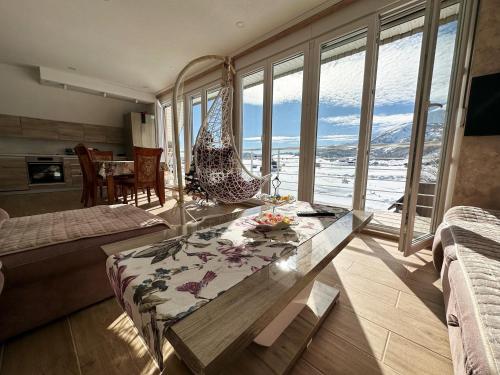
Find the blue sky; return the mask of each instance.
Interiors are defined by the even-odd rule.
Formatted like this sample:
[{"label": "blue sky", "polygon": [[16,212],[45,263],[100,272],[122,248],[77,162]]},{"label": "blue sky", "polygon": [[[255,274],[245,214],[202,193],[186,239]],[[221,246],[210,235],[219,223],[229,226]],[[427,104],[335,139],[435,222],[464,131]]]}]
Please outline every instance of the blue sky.
[{"label": "blue sky", "polygon": [[[320,83],[320,103],[318,111],[318,145],[355,144],[358,136],[360,108],[364,63],[364,51],[356,54],[322,65]],[[417,80],[420,48],[422,35],[420,33],[380,46],[379,56],[372,137],[384,131],[412,121]],[[275,80],[273,98],[273,147],[299,147],[302,82],[302,71]],[[431,95],[431,101],[445,104],[448,91],[448,87],[457,24],[455,21],[441,26],[439,30]],[[246,90],[244,94],[243,123],[244,149],[259,148],[262,124],[262,112],[263,88],[261,84]]]}]

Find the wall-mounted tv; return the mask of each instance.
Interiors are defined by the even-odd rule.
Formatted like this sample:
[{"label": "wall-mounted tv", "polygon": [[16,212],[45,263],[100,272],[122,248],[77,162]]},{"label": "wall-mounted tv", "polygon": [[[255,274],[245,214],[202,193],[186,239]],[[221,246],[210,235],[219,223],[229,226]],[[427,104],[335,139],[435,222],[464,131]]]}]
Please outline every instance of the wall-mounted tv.
[{"label": "wall-mounted tv", "polygon": [[500,135],[500,72],[494,74],[486,75],[472,78],[469,99],[464,136],[477,136]]}]

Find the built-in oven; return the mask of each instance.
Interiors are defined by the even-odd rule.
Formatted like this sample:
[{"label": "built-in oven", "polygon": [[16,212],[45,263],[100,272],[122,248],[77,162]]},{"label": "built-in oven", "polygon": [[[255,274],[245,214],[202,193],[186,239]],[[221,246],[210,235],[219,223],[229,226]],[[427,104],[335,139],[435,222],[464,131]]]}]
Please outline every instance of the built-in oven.
[{"label": "built-in oven", "polygon": [[64,183],[64,170],[63,159],[62,157],[42,156],[30,156],[26,158],[29,179],[29,183],[33,185],[36,184],[41,184]]}]

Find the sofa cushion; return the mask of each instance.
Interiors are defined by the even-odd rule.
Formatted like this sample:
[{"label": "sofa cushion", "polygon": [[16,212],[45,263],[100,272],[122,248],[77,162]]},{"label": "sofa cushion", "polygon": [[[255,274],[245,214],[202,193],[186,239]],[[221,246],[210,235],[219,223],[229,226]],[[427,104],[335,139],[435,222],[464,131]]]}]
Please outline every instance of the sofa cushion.
[{"label": "sofa cushion", "polygon": [[[466,278],[458,262],[452,262],[448,264],[445,263],[443,268],[447,274],[447,280],[443,282],[443,291],[445,295],[447,320],[450,336],[450,345],[453,352],[455,374],[488,374],[488,357],[481,337],[479,323],[475,311],[474,302],[469,292],[469,288],[467,284]],[[460,340],[456,343],[456,337],[453,341],[453,335],[459,335]]]},{"label": "sofa cushion", "polygon": [[112,206],[97,206],[89,208],[57,212],[31,216],[8,219],[0,226],[0,256],[56,244],[69,242],[85,238],[97,237],[159,225],[167,226],[166,222],[161,218],[136,207],[125,205],[116,205]]}]

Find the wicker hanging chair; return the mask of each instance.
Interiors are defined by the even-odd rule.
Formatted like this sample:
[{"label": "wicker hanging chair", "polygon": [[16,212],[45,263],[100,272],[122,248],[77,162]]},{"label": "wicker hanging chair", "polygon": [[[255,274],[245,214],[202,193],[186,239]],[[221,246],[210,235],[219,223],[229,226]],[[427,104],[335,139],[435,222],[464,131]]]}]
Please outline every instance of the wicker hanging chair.
[{"label": "wicker hanging chair", "polygon": [[[234,141],[232,121],[232,109],[233,94],[232,81],[233,69],[229,59],[214,55],[209,55],[193,60],[180,73],[174,87],[173,97],[177,99],[177,91],[188,69],[198,63],[214,59],[223,61],[226,69],[223,79],[223,85],[207,114],[198,133],[193,150],[193,168],[190,174],[191,182],[195,181],[210,199],[225,203],[237,203],[245,201],[253,197],[265,182],[269,180],[269,176],[255,176],[245,167],[239,155]],[[176,154],[179,191],[182,191],[182,177],[179,147],[175,147]],[[175,140],[179,141],[176,99],[173,104]]]}]

